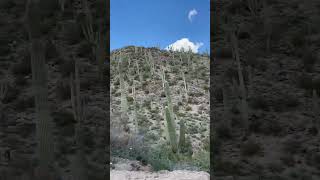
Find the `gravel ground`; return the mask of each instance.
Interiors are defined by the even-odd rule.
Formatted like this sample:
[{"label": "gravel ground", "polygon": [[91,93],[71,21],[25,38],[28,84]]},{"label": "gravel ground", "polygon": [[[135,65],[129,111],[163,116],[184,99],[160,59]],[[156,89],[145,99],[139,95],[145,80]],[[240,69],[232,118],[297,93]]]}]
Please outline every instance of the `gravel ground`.
[{"label": "gravel ground", "polygon": [[120,171],[112,170],[110,174],[110,179],[113,180],[140,180],[209,180],[210,178],[209,174],[205,172],[201,172],[183,171],[173,171],[171,172],[167,171],[153,172],[133,171]]}]

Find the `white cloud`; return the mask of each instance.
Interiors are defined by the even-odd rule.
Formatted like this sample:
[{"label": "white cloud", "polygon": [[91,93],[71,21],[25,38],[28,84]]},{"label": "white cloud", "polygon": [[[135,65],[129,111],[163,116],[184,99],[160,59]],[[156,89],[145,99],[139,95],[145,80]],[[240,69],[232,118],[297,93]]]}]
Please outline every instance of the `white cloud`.
[{"label": "white cloud", "polygon": [[194,43],[188,40],[190,39],[186,38],[183,38],[179,40],[178,40],[175,42],[166,47],[165,49],[168,50],[172,49],[174,51],[185,51],[185,52],[190,50],[194,53],[197,53],[199,48],[204,45],[202,44],[204,43],[199,42],[201,43]]},{"label": "white cloud", "polygon": [[194,9],[193,9],[189,11],[188,16],[189,21],[192,22],[192,17],[198,14],[198,12]]}]

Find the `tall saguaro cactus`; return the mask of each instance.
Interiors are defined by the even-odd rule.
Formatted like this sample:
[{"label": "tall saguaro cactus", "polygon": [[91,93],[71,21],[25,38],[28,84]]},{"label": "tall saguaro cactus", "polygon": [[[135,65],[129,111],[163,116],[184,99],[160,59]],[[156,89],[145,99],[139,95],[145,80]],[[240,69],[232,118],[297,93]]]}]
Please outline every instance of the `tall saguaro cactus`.
[{"label": "tall saguaro cactus", "polygon": [[78,62],[79,61],[75,60],[75,78],[73,81],[72,73],[70,77],[71,97],[71,103],[73,111],[74,118],[77,122],[75,129],[75,137],[77,148],[77,153],[73,162],[73,177],[78,180],[86,180],[88,179],[86,169],[87,161],[85,157],[84,150],[83,142],[81,136],[83,132],[82,131],[83,123],[85,116],[84,103],[81,101],[80,96],[80,82],[79,75]]},{"label": "tall saguaro cactus", "polygon": [[[170,92],[169,86],[168,82],[165,82],[165,92],[167,100],[167,105],[171,116],[174,120],[174,116],[172,102]],[[175,128],[175,126],[173,123],[173,127]]]},{"label": "tall saguaro cactus", "polygon": [[244,82],[244,78],[242,72],[239,50],[238,45],[238,41],[236,36],[234,32],[232,32],[231,35],[231,40],[233,47],[234,55],[236,60],[238,73],[239,80],[240,84],[241,102],[241,111],[242,119],[244,123],[246,130],[248,129],[248,108],[247,99],[246,90]]},{"label": "tall saguaro cactus", "polygon": [[320,124],[320,122],[317,122],[317,121],[319,117],[319,111],[318,113],[319,109],[319,100],[318,95],[316,89],[313,89],[312,93],[313,92],[312,98],[313,110],[315,122],[314,122],[318,127]]},{"label": "tall saguaro cactus", "polygon": [[123,114],[127,113],[128,109],[127,100],[126,87],[125,82],[123,76],[123,75],[120,71],[120,83],[121,99],[121,110],[122,114]]},{"label": "tall saguaro cactus", "polygon": [[4,98],[5,98],[8,91],[8,86],[7,82],[3,81],[1,82],[0,83],[0,107],[1,109],[2,105]]},{"label": "tall saguaro cactus", "polygon": [[172,149],[173,152],[176,153],[178,149],[176,133],[174,125],[174,120],[167,106],[165,109],[165,117],[167,124],[167,129],[169,137],[170,142]]},{"label": "tall saguaro cactus", "polygon": [[41,38],[41,34],[39,30],[41,17],[40,19],[39,14],[40,16],[39,0],[28,0],[26,8],[26,25],[31,43],[30,52],[31,50],[32,83],[33,81],[33,91],[35,99],[35,115],[36,119],[37,147],[37,152],[39,164],[38,169],[40,173],[37,178],[41,179],[48,178],[52,172],[50,168],[54,166],[54,148],[52,130],[53,129],[52,118],[50,115],[48,103],[47,70],[45,59],[45,44]]},{"label": "tall saguaro cactus", "polygon": [[185,124],[183,118],[181,118],[180,123],[180,132],[179,141],[179,145],[180,151],[184,146],[185,148],[185,137],[186,131]]}]

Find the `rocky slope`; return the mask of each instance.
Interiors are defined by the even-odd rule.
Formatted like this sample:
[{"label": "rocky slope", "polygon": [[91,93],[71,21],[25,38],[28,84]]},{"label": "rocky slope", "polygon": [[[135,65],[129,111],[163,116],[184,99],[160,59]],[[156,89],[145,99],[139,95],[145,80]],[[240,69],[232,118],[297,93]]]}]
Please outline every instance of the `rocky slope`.
[{"label": "rocky slope", "polygon": [[[318,97],[320,93],[319,82],[320,65],[319,60],[319,38],[320,32],[319,21],[320,5],[318,1],[301,2],[301,1],[271,0],[256,6],[249,6],[253,1],[220,1],[219,10],[220,14],[216,18],[216,32],[213,36],[214,60],[211,73],[211,98],[211,104],[212,108],[211,121],[214,125],[214,129],[211,133],[214,143],[212,147],[214,151],[213,169],[216,177],[228,179],[227,176],[246,179],[319,179],[319,156],[319,130]],[[242,91],[237,62],[232,53],[235,42],[228,33],[232,25],[236,25],[236,37],[244,82],[245,97],[241,93]],[[249,118],[243,118],[246,111]],[[247,105],[241,103],[246,101]]]},{"label": "rocky slope", "polygon": [[[76,149],[74,133],[77,122],[73,114],[73,109],[71,105],[71,98],[70,75],[75,73],[75,61],[79,62],[80,90],[80,97],[85,100],[84,108],[86,112],[84,116],[83,126],[83,139],[85,154],[88,164],[89,179],[104,179],[107,154],[106,149],[108,130],[106,122],[109,112],[108,100],[109,94],[106,83],[100,81],[98,73],[98,64],[92,50],[92,45],[86,38],[81,28],[85,15],[82,8],[81,1],[60,1],[50,0],[39,4],[40,9],[41,25],[38,29],[45,47],[45,56],[48,78],[48,98],[49,112],[53,122],[54,161],[59,178],[73,176],[72,164]],[[34,91],[32,84],[32,74],[30,44],[25,16],[27,1],[0,1],[1,15],[0,20],[1,26],[0,41],[1,45],[0,56],[0,84],[1,90],[0,109],[0,161],[1,179],[29,178],[33,179],[38,156],[36,152],[37,145],[36,132],[35,106]],[[104,18],[104,1],[89,1],[89,8],[94,18],[92,23],[94,32],[98,32],[98,27]],[[104,71],[104,76],[108,78],[108,71]],[[103,70],[108,70],[106,64]],[[106,31],[100,28],[101,32]]]}]

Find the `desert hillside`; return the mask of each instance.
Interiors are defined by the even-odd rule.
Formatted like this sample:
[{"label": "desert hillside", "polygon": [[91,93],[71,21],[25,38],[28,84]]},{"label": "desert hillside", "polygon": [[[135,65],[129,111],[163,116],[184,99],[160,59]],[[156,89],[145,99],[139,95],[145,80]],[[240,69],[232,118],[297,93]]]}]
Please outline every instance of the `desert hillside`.
[{"label": "desert hillside", "polygon": [[217,178],[227,179],[231,176],[241,179],[319,179],[320,175],[319,122],[319,99],[320,91],[319,80],[320,66],[319,62],[320,12],[320,6],[319,1],[297,1],[275,0],[257,1],[247,0],[225,1],[216,1],[213,11],[216,15],[214,19],[215,24],[212,36],[213,40],[212,44],[214,61],[211,67],[211,104],[212,108],[211,121],[214,125],[214,129],[211,133],[214,142],[212,146],[214,153],[213,169]]},{"label": "desert hillside", "polygon": [[190,168],[209,171],[209,112],[210,108],[209,103],[209,57],[204,55],[182,52],[171,52],[154,48],[149,48],[130,46],[111,52],[111,81],[110,85],[111,89],[111,155],[115,157],[119,156],[124,158],[137,159],[153,166],[154,170],[160,170],[164,169],[169,170]]},{"label": "desert hillside", "polygon": [[[108,155],[106,149],[109,130],[107,122],[109,116],[108,65],[103,63],[106,59],[106,48],[97,42],[106,42],[102,39],[106,31],[102,22],[104,18],[106,1],[80,1],[76,0],[66,1],[51,0],[34,4],[26,0],[0,1],[0,22],[1,26],[0,39],[1,46],[0,51],[0,179],[34,179],[39,178],[39,168],[47,169],[45,162],[51,168],[44,179],[48,179],[49,173],[59,179],[67,179],[81,175],[85,179],[105,179],[105,168]],[[77,138],[80,133],[81,137]]]}]

